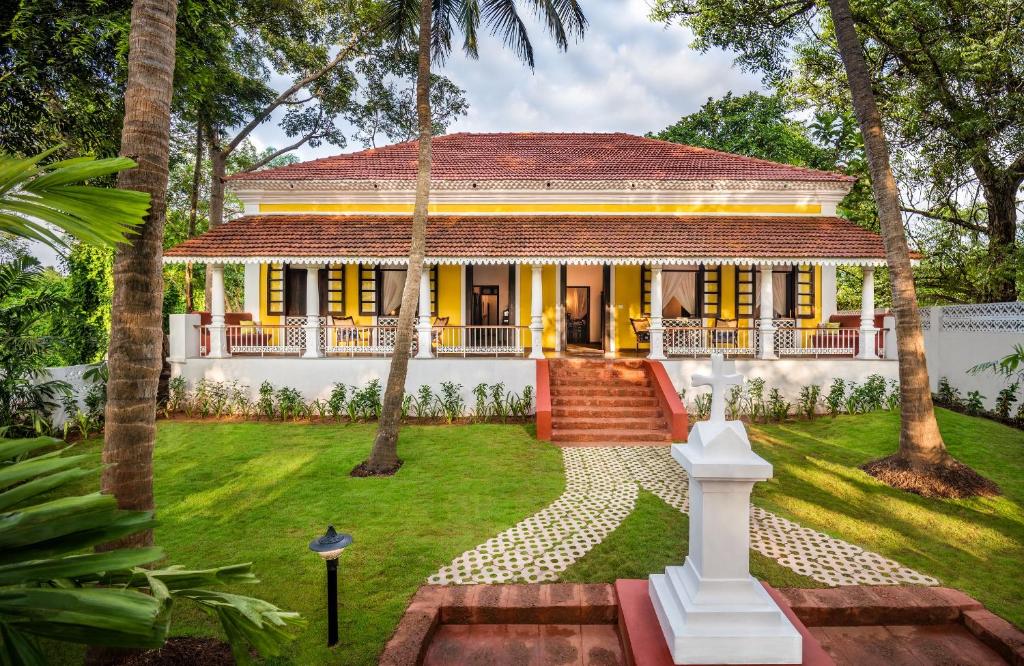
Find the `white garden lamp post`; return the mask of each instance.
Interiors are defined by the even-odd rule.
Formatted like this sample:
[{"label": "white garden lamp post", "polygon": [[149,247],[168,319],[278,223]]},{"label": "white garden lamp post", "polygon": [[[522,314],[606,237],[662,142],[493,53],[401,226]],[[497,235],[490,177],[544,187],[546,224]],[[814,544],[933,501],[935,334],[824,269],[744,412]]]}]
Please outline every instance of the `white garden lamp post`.
[{"label": "white garden lamp post", "polygon": [[712,386],[712,403],[709,421],[697,423],[690,433],[687,445],[673,445],[672,454],[689,475],[690,508],[689,515],[689,553],[683,565],[668,567],[664,574],[651,575],[649,585],[651,599],[675,664],[798,664],[802,662],[802,636],[757,580],[749,574],[749,502],[753,484],[772,477],[772,465],[752,452],[744,425],[738,421],[726,421],[724,393],[728,385],[742,384],[743,376],[725,373],[722,354],[713,354],[711,376],[693,376],[693,384]]}]

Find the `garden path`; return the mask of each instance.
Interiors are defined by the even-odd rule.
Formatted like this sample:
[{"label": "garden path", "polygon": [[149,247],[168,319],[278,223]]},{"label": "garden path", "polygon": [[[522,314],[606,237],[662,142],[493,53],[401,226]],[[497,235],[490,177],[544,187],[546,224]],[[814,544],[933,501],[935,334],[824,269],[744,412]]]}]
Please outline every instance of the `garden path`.
[{"label": "garden path", "polygon": [[[625,447],[562,448],[567,483],[565,492],[548,506],[486,542],[462,554],[429,578],[431,584],[454,584],[530,582],[556,581],[561,573],[609,535],[633,511],[640,487],[684,513],[688,511],[688,481],[685,471],[672,459],[669,447]],[[800,525],[752,505],[750,521],[751,548],[790,569],[828,586],[905,584],[938,585],[938,581],[873,552]]]}]

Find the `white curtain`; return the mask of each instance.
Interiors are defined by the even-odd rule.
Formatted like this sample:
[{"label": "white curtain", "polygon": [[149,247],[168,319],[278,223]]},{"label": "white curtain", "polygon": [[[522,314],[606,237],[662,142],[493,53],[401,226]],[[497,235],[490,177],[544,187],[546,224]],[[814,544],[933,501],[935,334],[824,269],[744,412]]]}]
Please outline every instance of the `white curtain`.
[{"label": "white curtain", "polygon": [[566,310],[570,319],[579,320],[587,316],[589,309],[589,303],[586,297],[589,292],[586,288],[568,287],[566,294]]},{"label": "white curtain", "polygon": [[[787,279],[788,273],[784,272],[772,272],[772,279],[773,313],[774,318],[783,318],[788,316],[787,307]],[[754,318],[760,317],[760,284],[761,276],[759,270],[755,275],[754,310]]]},{"label": "white curtain", "polygon": [[676,271],[662,270],[663,309],[662,316],[672,318],[683,316],[695,316],[697,311],[696,288],[696,273]]},{"label": "white curtain", "polygon": [[382,275],[381,310],[380,315],[385,316],[396,314],[401,304],[403,291],[406,278],[406,270],[383,270]]}]

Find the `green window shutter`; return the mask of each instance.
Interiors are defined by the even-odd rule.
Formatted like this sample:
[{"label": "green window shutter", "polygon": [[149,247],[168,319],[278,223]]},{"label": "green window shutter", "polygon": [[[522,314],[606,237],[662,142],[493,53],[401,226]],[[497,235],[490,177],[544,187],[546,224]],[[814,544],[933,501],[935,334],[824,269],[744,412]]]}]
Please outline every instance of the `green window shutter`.
[{"label": "green window shutter", "polygon": [[793,271],[793,305],[797,319],[812,319],[815,315],[815,271],[813,266],[794,266]]},{"label": "green window shutter", "polygon": [[332,264],[327,270],[327,313],[331,316],[345,316],[346,312],[345,301],[345,269],[344,265],[338,264]]},{"label": "green window shutter", "polygon": [[755,270],[753,266],[737,266],[735,273],[735,306],[736,318],[738,319],[755,317],[756,314],[754,310],[755,298]]},{"label": "green window shutter", "polygon": [[721,266],[708,266],[702,265],[698,274],[700,301],[700,316],[706,318],[716,318],[720,316],[721,310]]},{"label": "green window shutter", "polygon": [[650,267],[642,264],[640,274],[641,282],[640,286],[641,316],[646,317],[651,316],[651,277],[652,275]]},{"label": "green window shutter", "polygon": [[371,265],[360,264],[359,269],[359,314],[365,316],[372,316],[377,314],[377,270],[375,266]]},{"label": "green window shutter", "polygon": [[267,314],[271,316],[283,316],[285,312],[285,265],[280,263],[267,265]]}]

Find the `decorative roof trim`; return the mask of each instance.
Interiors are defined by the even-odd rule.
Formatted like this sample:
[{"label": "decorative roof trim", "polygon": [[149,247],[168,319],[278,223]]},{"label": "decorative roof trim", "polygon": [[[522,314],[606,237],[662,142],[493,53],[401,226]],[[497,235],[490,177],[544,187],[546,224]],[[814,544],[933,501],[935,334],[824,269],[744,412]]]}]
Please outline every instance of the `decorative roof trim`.
[{"label": "decorative roof trim", "polygon": [[[550,190],[606,190],[627,193],[650,190],[655,191],[681,191],[754,190],[783,191],[806,190],[847,192],[852,186],[852,180],[654,180],[432,180],[431,189],[436,191],[525,190],[545,191]],[[226,184],[235,193],[247,193],[291,191],[415,191],[415,180],[380,180],[358,179],[338,180],[232,179]]]},{"label": "decorative roof trim", "polygon": [[[809,258],[805,257],[785,258],[721,257],[674,257],[668,258],[646,257],[620,257],[616,258],[598,257],[435,257],[427,256],[424,261],[428,264],[451,265],[502,265],[506,264],[577,265],[658,265],[667,266],[697,264],[728,265],[795,265],[885,267],[885,258]],[[162,260],[166,264],[200,263],[209,264],[263,264],[276,263],[299,264],[368,264],[401,265],[407,264],[407,257],[322,257],[310,256],[210,257],[166,256]],[[912,264],[917,265],[920,261],[912,259]]]}]

